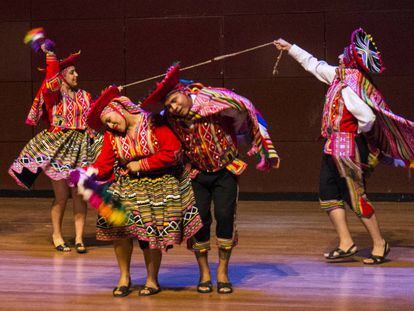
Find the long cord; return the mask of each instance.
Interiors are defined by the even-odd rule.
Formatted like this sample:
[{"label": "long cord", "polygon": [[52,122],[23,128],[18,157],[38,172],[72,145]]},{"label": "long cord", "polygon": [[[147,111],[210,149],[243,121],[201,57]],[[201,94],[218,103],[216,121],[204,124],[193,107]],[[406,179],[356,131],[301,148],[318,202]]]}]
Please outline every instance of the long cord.
[{"label": "long cord", "polygon": [[[245,53],[265,47],[273,44],[273,40],[272,42],[267,43],[253,47],[243,50],[236,52],[215,57],[206,61],[201,62],[196,64],[181,68],[180,71],[184,71],[187,70],[204,65],[206,65],[214,62],[219,61],[232,57]],[[164,77],[165,73],[158,75],[141,80],[133,82],[128,84],[122,85],[122,88],[124,88],[135,85],[139,84],[159,78]],[[278,74],[277,67],[282,56],[282,50],[281,50],[276,60],[273,70],[273,75],[274,75]]]}]

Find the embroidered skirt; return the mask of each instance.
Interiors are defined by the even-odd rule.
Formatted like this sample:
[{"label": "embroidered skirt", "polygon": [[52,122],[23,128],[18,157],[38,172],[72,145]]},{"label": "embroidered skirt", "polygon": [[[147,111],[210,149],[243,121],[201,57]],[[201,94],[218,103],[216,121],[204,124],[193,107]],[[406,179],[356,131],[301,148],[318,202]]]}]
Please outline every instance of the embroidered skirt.
[{"label": "embroidered skirt", "polygon": [[202,222],[199,213],[198,209],[194,204],[195,202],[190,180],[187,173],[180,172],[179,174],[163,174],[159,176],[131,177],[130,175],[118,176],[117,180],[110,186],[109,191],[126,209],[128,214],[128,218],[124,226],[114,227],[108,224],[103,217],[98,217],[97,226],[97,240],[114,240],[134,237],[141,241],[147,242],[150,249],[161,249],[165,250],[175,244],[179,244],[193,236],[202,226]]},{"label": "embroidered skirt", "polygon": [[92,139],[86,131],[76,130],[63,130],[55,133],[43,130],[28,142],[21,152],[19,156],[13,163],[9,169],[9,174],[16,180],[17,184],[25,188],[30,189],[36,178],[42,171],[50,178],[54,180],[66,179],[69,175],[70,171],[78,167],[85,167],[94,162],[101,149],[103,140],[103,136],[99,134]]}]

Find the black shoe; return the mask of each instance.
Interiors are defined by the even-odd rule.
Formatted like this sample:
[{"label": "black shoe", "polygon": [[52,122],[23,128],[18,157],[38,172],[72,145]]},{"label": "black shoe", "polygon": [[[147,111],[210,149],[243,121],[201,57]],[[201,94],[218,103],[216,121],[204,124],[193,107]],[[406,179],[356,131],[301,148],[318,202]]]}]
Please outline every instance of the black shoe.
[{"label": "black shoe", "polygon": [[84,244],[82,243],[76,243],[75,246],[77,253],[82,254],[87,253],[87,250]]},{"label": "black shoe", "polygon": [[131,285],[131,281],[129,278],[129,282],[127,286],[118,286],[113,289],[113,296],[116,297],[125,297],[129,295],[132,291],[130,289]]},{"label": "black shoe", "polygon": [[149,296],[157,294],[162,291],[160,287],[156,288],[151,287],[147,286],[144,286],[139,292],[138,296]]},{"label": "black shoe", "polygon": [[388,243],[386,242],[385,242],[383,255],[381,256],[379,256],[371,254],[372,255],[368,258],[366,259],[371,260],[373,260],[368,262],[364,260],[363,263],[369,265],[374,265],[381,264],[385,262],[386,262],[386,258],[387,256],[390,252],[390,248]]},{"label": "black shoe", "polygon": [[358,250],[354,243],[349,249],[345,251],[339,248],[339,247],[333,250],[329,253],[324,255],[326,259],[336,259],[349,257],[355,255],[358,251]]},{"label": "black shoe", "polygon": [[[205,294],[205,293],[209,293],[213,291],[213,286],[211,280],[207,281],[198,283],[197,288],[197,292]],[[204,288],[206,289],[203,289]]]},{"label": "black shoe", "polygon": [[217,285],[217,292],[220,294],[229,294],[233,292],[232,283],[228,282],[218,282]]}]

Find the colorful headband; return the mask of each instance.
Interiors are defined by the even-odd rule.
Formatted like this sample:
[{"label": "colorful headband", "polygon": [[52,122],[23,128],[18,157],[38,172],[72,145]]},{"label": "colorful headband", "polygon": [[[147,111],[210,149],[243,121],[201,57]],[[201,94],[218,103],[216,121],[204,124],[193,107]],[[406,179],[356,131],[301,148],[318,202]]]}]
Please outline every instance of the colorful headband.
[{"label": "colorful headband", "polygon": [[103,91],[101,95],[92,105],[88,114],[87,121],[88,125],[93,129],[99,131],[103,130],[104,126],[101,120],[101,116],[112,111],[116,111],[122,115],[122,109],[124,109],[130,113],[134,114],[142,111],[139,105],[135,104],[128,98],[120,95],[119,89],[115,86],[111,86]]},{"label": "colorful headband", "polygon": [[115,101],[112,101],[103,109],[100,115],[100,119],[102,119],[103,116],[109,113],[114,112],[118,113],[118,114],[125,119],[124,113],[122,111],[124,108],[121,104]]}]

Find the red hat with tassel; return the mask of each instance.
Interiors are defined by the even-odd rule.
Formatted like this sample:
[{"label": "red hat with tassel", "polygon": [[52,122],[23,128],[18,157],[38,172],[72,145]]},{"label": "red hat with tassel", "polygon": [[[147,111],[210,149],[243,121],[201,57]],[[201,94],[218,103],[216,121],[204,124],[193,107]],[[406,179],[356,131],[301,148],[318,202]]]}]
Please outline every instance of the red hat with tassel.
[{"label": "red hat with tassel", "polygon": [[170,66],[167,71],[164,78],[161,82],[157,82],[154,90],[150,92],[148,96],[147,96],[141,101],[140,106],[144,110],[152,112],[159,112],[164,109],[164,105],[163,101],[168,94],[179,84],[179,78],[180,66],[179,61]]}]

